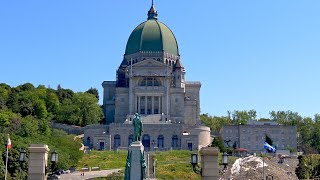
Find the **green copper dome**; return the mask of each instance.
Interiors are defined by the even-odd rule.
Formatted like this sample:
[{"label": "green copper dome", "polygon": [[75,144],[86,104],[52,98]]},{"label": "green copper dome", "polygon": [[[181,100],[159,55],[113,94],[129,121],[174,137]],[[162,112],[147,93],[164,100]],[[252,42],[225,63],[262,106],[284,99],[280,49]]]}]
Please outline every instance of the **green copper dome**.
[{"label": "green copper dome", "polygon": [[152,6],[148,13],[148,20],[142,23],[135,28],[131,34],[128,40],[126,47],[125,55],[129,55],[141,51],[163,51],[175,55],[179,56],[178,45],[176,39],[173,33],[166,25],[162,23],[157,20],[157,12],[152,4]]}]

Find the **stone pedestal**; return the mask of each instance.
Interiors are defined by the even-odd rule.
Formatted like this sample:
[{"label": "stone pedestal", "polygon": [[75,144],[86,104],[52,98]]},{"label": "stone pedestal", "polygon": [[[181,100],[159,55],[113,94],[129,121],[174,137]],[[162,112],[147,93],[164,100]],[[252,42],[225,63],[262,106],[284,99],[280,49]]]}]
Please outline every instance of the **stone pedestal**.
[{"label": "stone pedestal", "polygon": [[141,153],[145,152],[144,151],[144,147],[140,141],[135,141],[137,142],[134,142],[130,145],[129,150],[131,153],[131,158],[130,175],[130,179],[133,180],[139,180],[143,179],[141,172],[142,172],[141,163]]},{"label": "stone pedestal", "polygon": [[45,170],[47,166],[48,154],[49,149],[47,145],[35,144],[31,144],[29,148],[30,156],[29,154],[28,169],[28,180],[46,180],[47,177],[46,174]]},{"label": "stone pedestal", "polygon": [[203,147],[205,148],[201,148],[200,152],[201,158],[202,178],[202,180],[218,180],[219,178],[219,170],[218,159],[219,149],[216,147]]}]

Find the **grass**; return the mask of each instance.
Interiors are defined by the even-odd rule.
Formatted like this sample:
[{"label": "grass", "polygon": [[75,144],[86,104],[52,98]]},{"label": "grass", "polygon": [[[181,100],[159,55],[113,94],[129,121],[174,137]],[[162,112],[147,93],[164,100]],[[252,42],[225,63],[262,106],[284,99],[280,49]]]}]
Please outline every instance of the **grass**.
[{"label": "grass", "polygon": [[103,170],[114,169],[124,169],[127,155],[127,151],[91,151],[90,154],[88,154],[84,155],[77,165],[77,168],[78,170],[84,167],[101,167],[99,168]]},{"label": "grass", "polygon": [[123,180],[124,179],[123,172],[121,173],[117,172],[119,173],[113,173],[109,175],[106,177],[101,177],[95,178],[92,180]]},{"label": "grass", "polygon": [[[156,152],[155,156],[157,160],[156,163],[156,178],[160,180],[161,179],[169,180],[170,179],[182,179],[199,180],[201,179],[200,175],[193,172],[192,167],[190,163],[190,158],[191,152],[182,150],[172,150],[174,151]],[[122,169],[122,180],[123,178],[123,172],[125,168],[125,164],[127,155],[127,151],[91,151],[90,154],[86,154],[77,165],[77,169],[80,169],[84,167],[94,167],[99,166],[102,170],[109,169]],[[116,180],[119,175],[114,176],[116,177],[110,177],[96,179],[94,180],[112,179]],[[235,161],[236,157],[229,157],[230,163],[231,165]],[[221,164],[221,152],[219,155],[219,161]]]},{"label": "grass", "polygon": [[190,156],[191,152],[189,151],[179,150],[172,150],[174,151],[169,151],[156,153],[157,164],[156,167],[156,178],[159,179],[188,179],[197,180],[201,179],[200,175],[194,173],[192,169],[192,165],[190,163]]}]

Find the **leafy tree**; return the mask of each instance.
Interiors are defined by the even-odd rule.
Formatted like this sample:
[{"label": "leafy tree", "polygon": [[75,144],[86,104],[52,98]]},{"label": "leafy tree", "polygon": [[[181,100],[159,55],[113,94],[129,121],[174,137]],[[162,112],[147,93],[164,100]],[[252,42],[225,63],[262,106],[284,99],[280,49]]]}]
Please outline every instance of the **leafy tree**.
[{"label": "leafy tree", "polygon": [[231,120],[227,117],[221,116],[223,117],[219,117],[215,116],[213,117],[207,114],[202,114],[201,113],[200,118],[205,125],[209,127],[210,127],[211,131],[215,132],[219,132],[223,126],[228,125],[232,124],[231,123]]},{"label": "leafy tree", "polygon": [[256,119],[256,112],[255,110],[245,111],[239,111],[237,110],[233,112],[231,116],[232,116],[232,120],[235,122],[232,124],[248,124],[246,123],[250,120],[252,120]]},{"label": "leafy tree", "polygon": [[10,113],[9,111],[1,110],[0,108],[0,127],[6,127],[10,125]]},{"label": "leafy tree", "polygon": [[30,83],[26,83],[24,84],[19,86],[15,88],[18,92],[25,91],[30,91],[35,89],[35,87]]},{"label": "leafy tree", "polygon": [[73,97],[74,93],[73,91],[69,89],[64,89],[60,87],[62,86],[58,85],[57,90],[56,92],[60,102],[62,102],[66,99],[71,99]]},{"label": "leafy tree", "polygon": [[312,179],[316,178],[320,176],[320,155],[318,154],[310,154],[312,155],[307,155],[299,156],[298,158],[299,162],[295,172],[298,178],[301,179]]},{"label": "leafy tree", "polygon": [[296,112],[288,111],[272,111],[268,114],[270,114],[270,118],[274,121],[276,121],[280,124],[286,125],[290,125],[294,126],[301,122],[303,118]]},{"label": "leafy tree", "polygon": [[220,152],[227,152],[227,148],[224,146],[223,139],[220,137],[215,137],[212,142],[211,147],[218,147],[220,150]]},{"label": "leafy tree", "polygon": [[273,141],[267,134],[265,137],[265,141],[270,145],[272,146],[273,145]]},{"label": "leafy tree", "polygon": [[[270,145],[272,146],[273,145],[273,141],[267,134],[265,137],[265,141]],[[272,150],[271,152],[268,148],[267,150],[269,153],[272,152]]]},{"label": "leafy tree", "polygon": [[19,131],[18,130],[18,135],[22,136],[23,137],[31,137],[36,135],[38,130],[38,121],[31,116],[26,116],[28,117],[22,118],[21,125],[21,127]]},{"label": "leafy tree", "polygon": [[93,94],[99,101],[99,94],[97,89],[96,88],[92,88],[92,86],[90,89],[85,92],[91,94]]},{"label": "leafy tree", "polygon": [[93,94],[86,93],[75,93],[71,100],[67,100],[63,101],[61,105],[57,114],[57,121],[60,122],[64,123],[77,125],[82,126],[86,126],[86,125],[98,123],[102,118],[103,114],[102,115],[102,110],[98,104],[97,105],[98,101]]},{"label": "leafy tree", "polygon": [[60,105],[58,96],[54,93],[56,92],[48,92],[47,95],[46,100],[46,104],[47,110],[49,113],[56,114],[58,110],[59,106]]},{"label": "leafy tree", "polygon": [[9,97],[10,91],[11,91],[11,87],[8,85],[4,83],[0,83],[0,109],[5,109],[6,107],[6,103]]},{"label": "leafy tree", "polygon": [[[4,177],[5,175],[5,164],[4,163],[5,161],[2,157],[1,155],[0,160],[0,177]],[[0,152],[1,154],[3,153],[1,152]]]}]

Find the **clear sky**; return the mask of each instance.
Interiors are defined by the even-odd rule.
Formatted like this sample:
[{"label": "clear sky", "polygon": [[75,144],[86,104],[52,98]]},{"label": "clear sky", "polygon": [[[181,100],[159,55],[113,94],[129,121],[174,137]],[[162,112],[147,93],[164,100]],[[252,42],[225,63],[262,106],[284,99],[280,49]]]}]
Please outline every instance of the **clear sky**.
[{"label": "clear sky", "polygon": [[[155,0],[155,5],[159,15],[159,20],[169,26],[174,33],[178,41],[181,58],[186,70],[186,80],[202,81],[201,96],[201,112],[213,115],[226,115],[228,110],[246,110],[255,109],[260,117],[269,117],[268,113],[272,110],[290,110],[299,112],[302,116],[312,116],[320,111],[320,0],[270,0],[266,1],[254,0],[203,0],[199,1],[191,0]],[[97,88],[102,98],[102,91],[101,83],[105,80],[116,80],[116,70],[120,64],[125,50],[126,43],[131,32],[137,25],[146,20],[152,0],[53,0],[5,0],[0,2],[0,82],[15,86],[28,82],[37,85],[41,84],[55,88],[60,84],[63,88],[67,88],[77,91],[85,91],[92,87]]]}]

